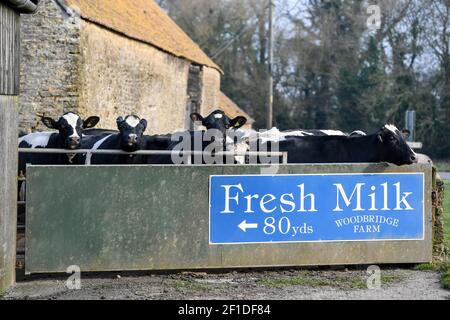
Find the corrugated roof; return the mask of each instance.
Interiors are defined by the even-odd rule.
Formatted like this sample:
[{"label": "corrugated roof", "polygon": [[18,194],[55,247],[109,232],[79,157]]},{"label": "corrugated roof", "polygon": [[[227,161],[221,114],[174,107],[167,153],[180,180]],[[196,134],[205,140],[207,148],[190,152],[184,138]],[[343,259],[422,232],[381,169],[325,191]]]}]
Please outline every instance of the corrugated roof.
[{"label": "corrugated roof", "polygon": [[234,118],[238,116],[245,116],[247,119],[247,124],[252,125],[255,121],[252,117],[238,106],[227,96],[222,92],[220,92],[219,97],[219,108],[227,114],[230,118]]},{"label": "corrugated roof", "polygon": [[214,68],[222,72],[219,66],[214,63],[201,49],[153,0],[65,0],[66,5],[73,8],[78,8],[82,18],[86,20],[100,25],[113,30],[134,39],[147,43],[171,54],[199,64]]}]

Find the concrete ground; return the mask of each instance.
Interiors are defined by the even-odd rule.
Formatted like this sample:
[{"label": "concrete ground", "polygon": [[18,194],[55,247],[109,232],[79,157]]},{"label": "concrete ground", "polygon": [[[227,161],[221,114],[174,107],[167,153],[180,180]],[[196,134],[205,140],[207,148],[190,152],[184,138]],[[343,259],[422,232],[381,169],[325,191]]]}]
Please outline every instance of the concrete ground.
[{"label": "concrete ground", "polygon": [[66,276],[54,277],[43,276],[27,278],[8,291],[2,299],[43,299],[47,300],[88,299],[125,299],[130,300],[153,299],[208,299],[239,300],[256,299],[267,300],[278,299],[282,300],[301,299],[398,299],[412,300],[431,299],[450,300],[450,292],[441,288],[439,271],[417,271],[411,267],[391,267],[381,269],[381,289],[367,289],[368,274],[365,268],[300,270],[246,271],[221,273],[185,272],[168,274],[132,273],[117,273],[81,275],[81,290],[68,290],[65,284]]}]

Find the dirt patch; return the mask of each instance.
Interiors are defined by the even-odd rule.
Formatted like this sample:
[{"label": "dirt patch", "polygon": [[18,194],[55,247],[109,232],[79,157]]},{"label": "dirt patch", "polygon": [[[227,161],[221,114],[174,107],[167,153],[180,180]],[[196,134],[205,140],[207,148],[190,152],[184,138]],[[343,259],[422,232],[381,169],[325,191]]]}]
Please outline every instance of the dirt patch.
[{"label": "dirt patch", "polygon": [[128,299],[132,300],[147,299],[214,299],[237,300],[260,299],[264,300],[279,299],[283,300],[298,299],[450,299],[450,292],[442,288],[440,282],[440,272],[432,270],[424,270],[391,268],[382,270],[380,289],[369,290],[366,283],[368,276],[365,269],[316,270],[245,271],[224,273],[186,272],[169,274],[131,273],[88,275],[81,277],[81,290],[68,290],[65,285],[65,277],[51,277],[29,278],[19,283],[7,292],[3,299],[84,299]]}]

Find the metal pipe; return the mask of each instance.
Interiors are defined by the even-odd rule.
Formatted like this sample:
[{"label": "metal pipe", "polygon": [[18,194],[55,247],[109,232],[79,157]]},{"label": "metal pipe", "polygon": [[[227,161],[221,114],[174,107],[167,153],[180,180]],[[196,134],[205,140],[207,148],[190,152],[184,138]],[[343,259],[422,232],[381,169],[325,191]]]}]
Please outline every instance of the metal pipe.
[{"label": "metal pipe", "polygon": [[288,164],[288,152],[283,152],[282,155],[282,163],[284,164]]},{"label": "metal pipe", "polygon": [[[201,151],[171,151],[163,150],[165,151],[155,150],[142,150],[134,152],[127,152],[120,150],[99,150],[79,149],[75,150],[59,149],[49,149],[37,148],[33,149],[27,148],[19,148],[19,153],[30,154],[92,154],[115,155],[170,155],[174,154],[197,155],[202,155],[205,153]],[[274,156],[283,157],[285,153],[281,152],[242,152],[238,153],[230,152],[217,152],[215,156]]]},{"label": "metal pipe", "polygon": [[8,5],[12,8],[21,13],[34,13],[37,11],[40,0],[5,0]]},{"label": "metal pipe", "polygon": [[273,18],[274,4],[273,0],[269,0],[269,37],[268,70],[268,90],[267,113],[266,117],[267,123],[266,125],[268,130],[272,128],[273,124],[273,101],[274,97],[273,68],[274,46],[274,37]]}]

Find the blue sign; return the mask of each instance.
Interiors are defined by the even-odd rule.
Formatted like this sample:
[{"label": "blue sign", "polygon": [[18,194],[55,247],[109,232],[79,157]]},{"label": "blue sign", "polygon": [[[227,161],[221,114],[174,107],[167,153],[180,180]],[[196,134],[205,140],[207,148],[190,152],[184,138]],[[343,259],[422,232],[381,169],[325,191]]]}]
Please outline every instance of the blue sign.
[{"label": "blue sign", "polygon": [[394,174],[351,174],[252,176],[210,176],[210,244],[283,243],[302,242],[378,241],[424,240],[424,173],[396,173]]}]

